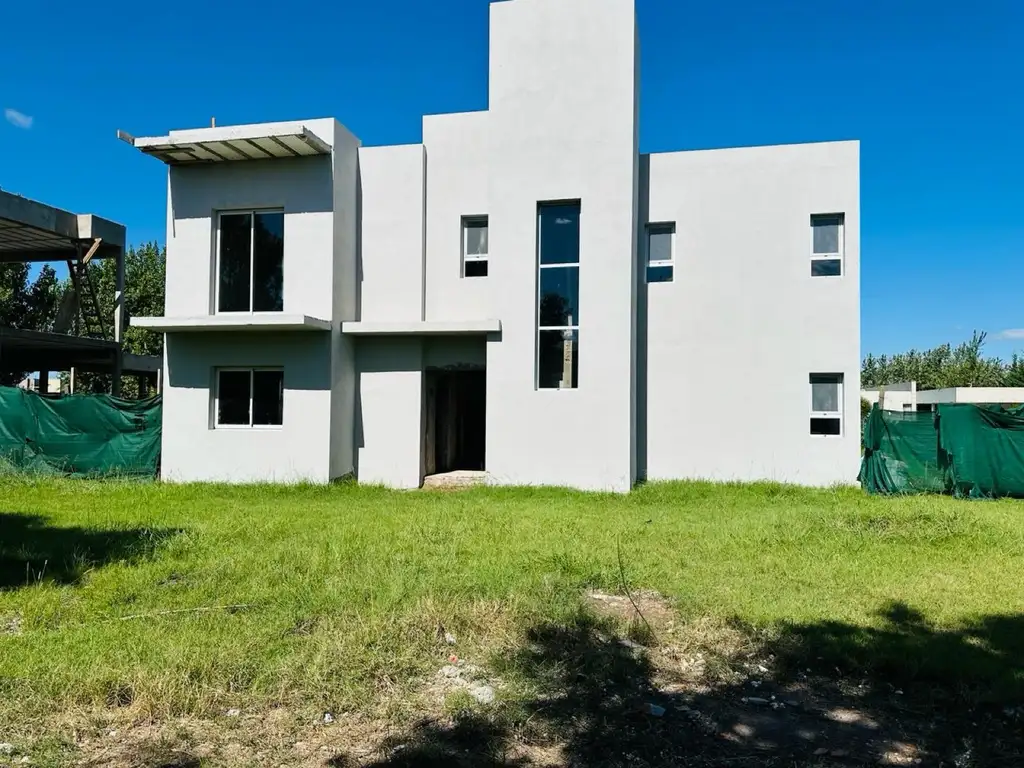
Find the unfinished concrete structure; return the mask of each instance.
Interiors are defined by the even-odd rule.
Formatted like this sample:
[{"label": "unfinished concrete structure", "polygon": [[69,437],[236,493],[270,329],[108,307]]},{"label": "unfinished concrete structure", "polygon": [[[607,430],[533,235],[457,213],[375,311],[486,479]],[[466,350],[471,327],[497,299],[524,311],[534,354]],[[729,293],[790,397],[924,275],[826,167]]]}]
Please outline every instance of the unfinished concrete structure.
[{"label": "unfinished concrete structure", "polygon": [[[160,359],[125,353],[122,348],[125,319],[123,306],[125,229],[122,225],[91,214],[76,214],[0,190],[0,262],[63,263],[67,265],[72,288],[64,296],[53,328],[48,331],[0,326],[0,373],[40,372],[36,390],[46,394],[49,388],[49,371],[70,372],[73,392],[75,372],[82,371],[112,374],[114,394],[118,394],[122,374],[137,375],[144,381],[156,384],[160,369]],[[94,260],[109,258],[117,261],[113,338],[108,338],[95,291],[87,267]]]},{"label": "unfinished concrete structure", "polygon": [[855,481],[859,459],[859,144],[851,142],[645,154],[639,152],[638,34],[632,0],[513,0],[490,5],[489,107],[485,112],[424,116],[422,144],[366,148],[335,119],[171,131],[167,136],[123,139],[169,165],[167,316],[134,321],[167,333],[163,474],[174,480],[326,481],[355,472],[360,481],[410,488],[437,471],[474,470],[499,484],[546,484],[625,491],[641,478],[767,479],[817,485]]}]

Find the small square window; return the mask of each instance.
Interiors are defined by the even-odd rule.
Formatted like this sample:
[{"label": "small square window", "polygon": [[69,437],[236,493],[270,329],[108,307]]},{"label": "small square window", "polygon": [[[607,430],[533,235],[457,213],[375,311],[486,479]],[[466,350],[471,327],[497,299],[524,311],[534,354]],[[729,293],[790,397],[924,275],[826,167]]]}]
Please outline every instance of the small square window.
[{"label": "small square window", "polygon": [[462,221],[462,243],[463,277],[486,277],[488,273],[488,259],[489,255],[488,240],[488,220],[486,216],[476,216],[472,217],[464,217]]},{"label": "small square window", "polygon": [[283,425],[283,371],[279,369],[221,369],[216,372],[214,418],[214,426],[218,428],[273,427]]},{"label": "small square window", "polygon": [[653,223],[647,225],[647,261],[646,278],[648,283],[669,282],[673,281],[673,257],[675,234],[675,223]]},{"label": "small square window", "polygon": [[840,436],[842,432],[843,374],[818,374],[809,375],[810,393],[810,434],[824,436]]},{"label": "small square window", "polygon": [[842,264],[844,256],[844,214],[817,214],[811,216],[811,276],[816,277],[842,276]]}]

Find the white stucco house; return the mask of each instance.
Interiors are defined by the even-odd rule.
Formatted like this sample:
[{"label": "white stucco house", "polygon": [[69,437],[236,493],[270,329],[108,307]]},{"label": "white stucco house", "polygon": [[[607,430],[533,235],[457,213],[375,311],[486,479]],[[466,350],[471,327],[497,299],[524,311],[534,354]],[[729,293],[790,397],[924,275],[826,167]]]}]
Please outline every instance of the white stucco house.
[{"label": "white stucco house", "polygon": [[546,484],[625,491],[642,479],[776,480],[811,485],[855,482],[859,460],[859,142],[852,141],[642,154],[638,151],[639,98],[638,39],[633,0],[510,0],[489,6],[489,104],[486,111],[425,116],[419,145],[366,147],[338,121],[327,119],[171,131],[167,136],[123,139],[168,165],[166,316],[130,321],[166,333],[162,474],[169,481],[326,481],[355,474],[359,481],[412,489],[436,471],[478,470],[495,484]]},{"label": "white stucco house", "polygon": [[865,387],[861,392],[861,397],[872,404],[878,403],[883,410],[899,412],[932,412],[941,404],[964,404],[1014,406],[1024,403],[1024,387],[991,387],[981,386],[953,387],[925,390],[918,389],[916,381],[909,381],[890,384],[883,387]]}]

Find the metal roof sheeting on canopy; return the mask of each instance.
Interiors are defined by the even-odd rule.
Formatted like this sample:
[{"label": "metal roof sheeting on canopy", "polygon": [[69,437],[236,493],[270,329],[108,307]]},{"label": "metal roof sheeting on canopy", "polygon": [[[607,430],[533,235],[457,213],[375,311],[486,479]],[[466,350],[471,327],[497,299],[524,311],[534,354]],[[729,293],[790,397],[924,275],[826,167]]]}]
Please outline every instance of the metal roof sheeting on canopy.
[{"label": "metal roof sheeting on canopy", "polygon": [[262,125],[238,126],[179,131],[173,131],[167,136],[137,138],[118,130],[118,137],[131,144],[145,154],[153,156],[169,165],[179,165],[318,156],[331,154],[331,146],[304,126],[297,124],[266,124]]}]

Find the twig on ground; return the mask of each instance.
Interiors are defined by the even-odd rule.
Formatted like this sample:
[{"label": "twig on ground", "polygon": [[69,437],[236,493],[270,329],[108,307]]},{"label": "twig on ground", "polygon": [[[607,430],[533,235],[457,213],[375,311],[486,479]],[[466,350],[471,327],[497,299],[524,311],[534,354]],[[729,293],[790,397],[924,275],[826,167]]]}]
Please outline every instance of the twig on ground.
[{"label": "twig on ground", "polygon": [[122,621],[143,618],[148,618],[166,615],[190,613],[222,611],[232,611],[247,609],[254,606],[251,604],[232,604],[228,605],[221,605],[207,606],[192,608],[165,610],[145,613],[133,614],[115,618]]},{"label": "twig on ground", "polygon": [[626,579],[621,549],[621,537],[617,537],[617,553],[621,584],[625,593],[636,613],[644,623],[651,637],[656,637],[653,629],[646,618],[641,611],[628,586]]}]

